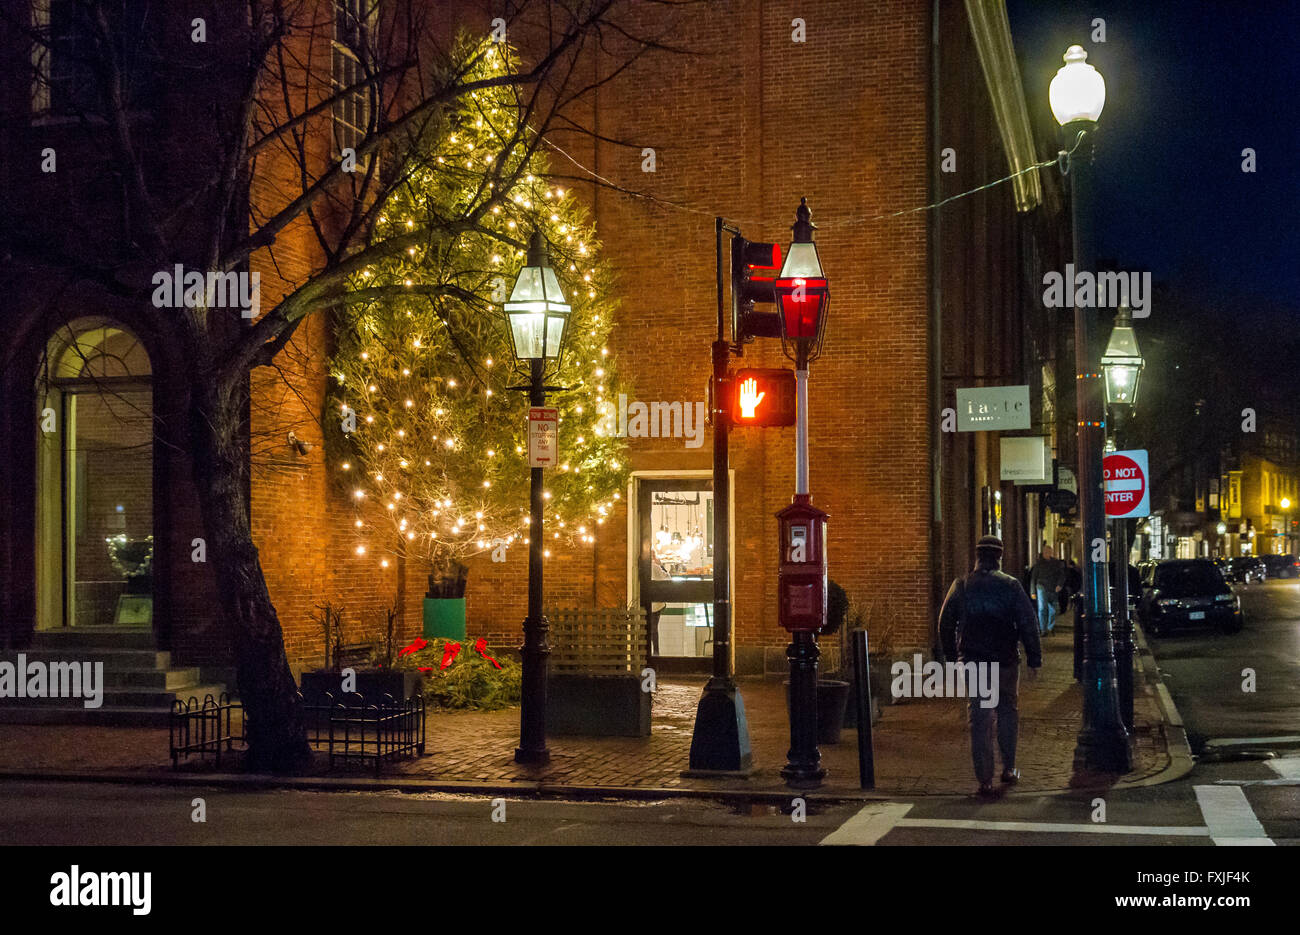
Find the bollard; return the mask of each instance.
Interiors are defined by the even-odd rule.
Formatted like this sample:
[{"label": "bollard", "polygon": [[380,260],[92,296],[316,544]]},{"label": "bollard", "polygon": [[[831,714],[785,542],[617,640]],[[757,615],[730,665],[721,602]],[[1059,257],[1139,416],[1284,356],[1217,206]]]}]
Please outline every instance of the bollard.
[{"label": "bollard", "polygon": [[851,634],[852,642],[853,670],[856,691],[857,711],[858,752],[860,779],[860,788],[865,789],[874,789],[875,785],[871,712],[870,675],[868,665],[868,632],[862,629],[854,629]]}]

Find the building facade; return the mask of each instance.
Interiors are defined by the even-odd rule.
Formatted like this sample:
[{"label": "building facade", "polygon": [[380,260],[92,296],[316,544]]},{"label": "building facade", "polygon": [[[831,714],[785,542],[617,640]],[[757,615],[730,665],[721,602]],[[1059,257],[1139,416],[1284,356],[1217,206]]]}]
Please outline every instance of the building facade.
[{"label": "building facade", "polygon": [[[607,255],[618,269],[620,310],[611,343],[633,402],[692,405],[706,401],[715,310],[714,217],[723,215],[750,239],[785,243],[800,198],[808,198],[832,298],[823,354],[810,370],[811,493],[829,519],[830,575],[863,611],[878,645],[929,650],[938,602],[984,532],[1004,537],[1007,569],[1018,574],[1057,525],[1042,493],[1003,479],[998,433],[943,430],[958,388],[1028,385],[1032,435],[1063,465],[1073,460],[1070,381],[1068,328],[1039,299],[1043,270],[1059,268],[1067,241],[1061,192],[1051,170],[1022,171],[1056,149],[1043,101],[1027,102],[1001,2],[914,1],[734,3],[628,6],[626,28],[680,38],[684,50],[625,62],[594,48],[583,58],[576,126],[555,136],[554,169],[590,207]],[[203,533],[192,477],[182,394],[185,348],[167,345],[152,308],[129,303],[87,277],[70,280],[52,257],[111,257],[118,232],[96,219],[114,216],[113,165],[103,133],[36,95],[25,70],[31,44],[13,32],[5,38],[3,182],[9,233],[3,264],[13,316],[4,338],[6,489],[0,528],[5,643],[21,648],[40,630],[113,624],[149,626],[178,662],[222,668],[231,662],[212,577],[196,550]],[[547,606],[646,607],[656,621],[658,665],[705,672],[713,648],[711,578],[716,551],[730,549],[736,671],[751,674],[783,670],[786,636],[776,616],[776,516],[794,491],[794,429],[743,429],[732,434],[732,541],[712,542],[711,429],[697,445],[682,437],[629,438],[632,481],[592,545],[547,560]],[[330,344],[327,316],[313,315],[249,386],[247,499],[262,566],[295,668],[315,664],[321,653],[318,605],[341,605],[362,635],[385,607],[398,607],[404,638],[419,634],[426,568],[400,560],[380,569],[350,549],[351,506],[330,482],[321,427]],[[141,131],[157,134],[158,166],[178,200],[204,172],[202,137],[187,115],[222,108],[236,94],[220,44],[195,45],[188,24],[202,14],[216,36],[223,22],[204,3],[168,3],[160,42],[198,68],[165,70],[141,91]],[[506,563],[472,560],[467,595],[469,635],[513,648],[526,610],[526,565],[519,549]],[[252,257],[266,295],[287,294],[321,261],[305,224]],[[332,31],[355,2],[322,3],[321,35],[296,35],[322,95],[349,65]],[[291,166],[270,156],[259,161],[238,220],[266,212]],[[441,5],[445,28],[486,29],[492,4]],[[356,112],[323,114],[311,143],[325,161]],[[776,340],[756,339],[735,365],[788,367]],[[511,41],[526,49],[544,41],[543,18],[512,25]],[[1014,179],[929,211],[936,203],[1016,172]],[[78,76],[55,61],[54,87],[71,87]],[[59,171],[40,172],[43,150],[58,150]],[[3,0],[12,17],[32,15],[32,4]]]}]

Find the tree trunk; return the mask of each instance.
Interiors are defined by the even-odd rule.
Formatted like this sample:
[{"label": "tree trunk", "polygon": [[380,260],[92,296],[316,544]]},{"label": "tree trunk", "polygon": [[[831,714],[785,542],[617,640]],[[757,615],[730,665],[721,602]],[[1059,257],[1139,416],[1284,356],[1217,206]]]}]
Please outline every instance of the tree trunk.
[{"label": "tree trunk", "polygon": [[215,573],[222,609],[236,658],[238,691],[244,708],[249,768],[257,772],[295,772],[310,763],[312,752],[307,740],[301,701],[287,661],[281,627],[269,595],[253,538],[244,496],[247,454],[239,438],[241,411],[237,394],[215,386],[194,387],[191,404],[191,432],[194,476],[207,539],[207,555]]},{"label": "tree trunk", "polygon": [[446,555],[439,555],[433,564],[433,570],[428,576],[428,588],[427,597],[433,599],[455,599],[464,597],[467,581],[468,567],[454,558]]}]

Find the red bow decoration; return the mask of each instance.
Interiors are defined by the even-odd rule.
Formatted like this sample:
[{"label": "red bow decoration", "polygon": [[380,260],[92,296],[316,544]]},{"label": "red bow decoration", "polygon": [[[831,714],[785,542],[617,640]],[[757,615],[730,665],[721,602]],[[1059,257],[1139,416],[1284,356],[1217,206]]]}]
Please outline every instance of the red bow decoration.
[{"label": "red bow decoration", "polygon": [[460,642],[448,641],[445,645],[443,659],[439,670],[445,670],[456,657],[462,648]]},{"label": "red bow decoration", "polygon": [[418,667],[418,671],[422,673],[430,673],[433,671],[432,667]]},{"label": "red bow decoration", "polygon": [[396,657],[400,658],[405,655],[416,652],[424,648],[428,645],[428,641],[421,637],[417,637],[413,642],[399,651]]},{"label": "red bow decoration", "polygon": [[500,663],[492,657],[486,653],[486,642],[485,638],[479,638],[473,648],[484,658],[492,663],[497,669],[501,669]]}]

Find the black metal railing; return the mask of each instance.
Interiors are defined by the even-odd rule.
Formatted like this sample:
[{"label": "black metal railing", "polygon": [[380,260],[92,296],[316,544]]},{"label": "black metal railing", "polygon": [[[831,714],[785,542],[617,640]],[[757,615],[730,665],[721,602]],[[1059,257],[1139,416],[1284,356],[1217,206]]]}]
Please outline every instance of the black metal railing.
[{"label": "black metal railing", "polygon": [[[215,698],[210,694],[205,695],[202,704],[192,695],[188,701],[173,700],[169,719],[169,747],[173,768],[178,767],[179,758],[197,754],[201,759],[213,754],[216,765],[220,766],[223,749],[228,753],[232,751],[234,742],[239,741],[242,749],[244,741],[242,707],[239,702],[232,702],[227,693],[223,692]],[[232,715],[236,709],[241,711],[238,734],[232,730]]]},{"label": "black metal railing", "polygon": [[[376,774],[388,760],[424,754],[426,731],[424,699],[420,692],[401,702],[384,693],[376,703],[368,703],[360,693],[348,693],[336,699],[328,692],[322,698],[302,705],[309,743],[316,748],[325,748],[332,769],[337,759],[344,763],[373,761]],[[174,700],[169,721],[169,745],[173,768],[177,767],[181,758],[214,756],[216,765],[220,767],[222,754],[247,749],[247,730],[242,704],[222,693],[217,699],[208,694],[202,703],[192,696],[187,702]],[[233,714],[237,711],[241,715],[236,723]]]}]

